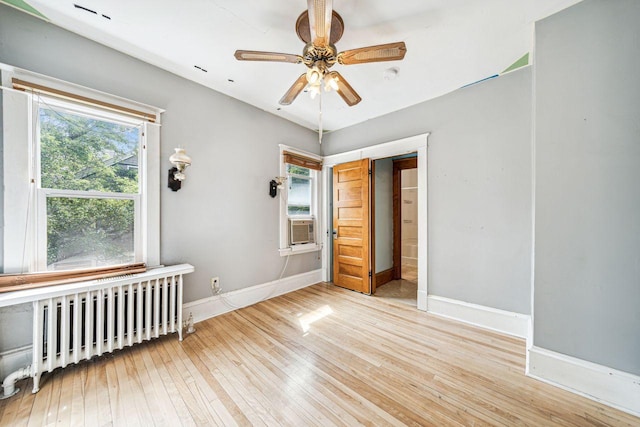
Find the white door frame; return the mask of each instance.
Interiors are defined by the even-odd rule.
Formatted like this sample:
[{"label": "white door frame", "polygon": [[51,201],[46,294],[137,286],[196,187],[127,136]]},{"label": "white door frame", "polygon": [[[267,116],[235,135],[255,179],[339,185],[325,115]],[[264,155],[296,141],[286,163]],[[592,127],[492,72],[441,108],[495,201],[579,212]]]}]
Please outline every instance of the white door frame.
[{"label": "white door frame", "polygon": [[[327,189],[331,188],[329,181],[332,177],[328,170],[338,164],[365,158],[373,160],[417,152],[418,178],[418,283],[417,309],[427,311],[427,275],[428,271],[427,242],[427,150],[429,132],[419,135],[346,152],[325,156],[323,160],[323,185],[321,206],[328,218],[332,218],[332,212],[329,212],[331,195]],[[324,246],[327,250],[322,251],[322,271],[324,281],[330,281],[330,268],[329,249],[333,239],[332,232],[328,227],[328,221],[323,221],[321,231],[324,241]]]}]

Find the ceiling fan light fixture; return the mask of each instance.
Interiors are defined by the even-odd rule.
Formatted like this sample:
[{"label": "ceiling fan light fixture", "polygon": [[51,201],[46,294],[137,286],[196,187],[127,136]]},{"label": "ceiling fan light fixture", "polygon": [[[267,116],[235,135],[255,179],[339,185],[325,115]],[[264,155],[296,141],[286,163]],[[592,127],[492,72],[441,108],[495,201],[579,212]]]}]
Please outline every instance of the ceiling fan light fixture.
[{"label": "ceiling fan light fixture", "polygon": [[336,78],[331,76],[329,76],[324,79],[326,80],[325,87],[325,91],[330,92],[332,89],[336,91],[339,89],[339,86]]},{"label": "ceiling fan light fixture", "polygon": [[320,69],[318,67],[314,66],[314,67],[308,69],[307,73],[306,73],[308,84],[313,85],[318,84],[322,78],[322,73]]},{"label": "ceiling fan light fixture", "polygon": [[320,84],[314,84],[310,86],[309,92],[311,99],[315,99],[315,98],[320,92]]}]

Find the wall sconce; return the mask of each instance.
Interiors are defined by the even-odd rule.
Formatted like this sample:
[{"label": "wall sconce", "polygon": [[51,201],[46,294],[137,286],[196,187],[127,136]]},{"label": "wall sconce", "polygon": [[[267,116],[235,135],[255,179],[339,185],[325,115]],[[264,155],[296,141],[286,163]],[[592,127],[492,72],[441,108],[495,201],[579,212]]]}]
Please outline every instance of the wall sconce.
[{"label": "wall sconce", "polygon": [[275,198],[277,194],[277,190],[278,188],[282,188],[283,186],[284,181],[286,181],[287,177],[274,177],[276,178],[270,181],[269,194],[272,198]]},{"label": "wall sconce", "polygon": [[188,156],[183,148],[175,148],[175,152],[170,156],[169,160],[174,166],[169,170],[168,181],[168,187],[174,191],[178,191],[181,187],[181,182],[187,177],[184,173],[185,168],[191,164],[191,158]]}]

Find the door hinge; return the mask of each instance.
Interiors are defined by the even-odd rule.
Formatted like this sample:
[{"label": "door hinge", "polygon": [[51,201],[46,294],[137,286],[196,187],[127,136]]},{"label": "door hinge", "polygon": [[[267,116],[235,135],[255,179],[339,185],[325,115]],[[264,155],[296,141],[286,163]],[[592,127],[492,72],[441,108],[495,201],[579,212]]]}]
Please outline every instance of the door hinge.
[{"label": "door hinge", "polygon": [[368,172],[369,175],[372,175],[372,169],[369,169]]},{"label": "door hinge", "polygon": [[372,271],[369,271],[369,277],[372,277]]}]

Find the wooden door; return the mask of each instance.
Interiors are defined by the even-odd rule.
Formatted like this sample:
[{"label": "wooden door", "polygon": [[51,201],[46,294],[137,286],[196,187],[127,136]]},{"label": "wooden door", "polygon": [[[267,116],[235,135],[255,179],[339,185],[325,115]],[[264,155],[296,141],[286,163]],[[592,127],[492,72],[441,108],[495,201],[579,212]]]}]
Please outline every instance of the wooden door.
[{"label": "wooden door", "polygon": [[338,286],[364,293],[370,294],[369,231],[369,159],[364,159],[338,165],[333,168],[333,264],[333,283]]}]

